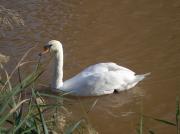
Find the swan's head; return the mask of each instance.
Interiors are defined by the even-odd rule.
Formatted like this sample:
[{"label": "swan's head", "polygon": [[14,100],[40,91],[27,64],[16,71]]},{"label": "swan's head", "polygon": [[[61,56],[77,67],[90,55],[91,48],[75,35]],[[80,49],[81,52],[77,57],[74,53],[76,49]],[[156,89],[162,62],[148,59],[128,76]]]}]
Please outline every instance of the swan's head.
[{"label": "swan's head", "polygon": [[47,53],[47,52],[56,53],[62,50],[62,43],[61,45],[60,41],[54,40],[49,41],[45,46],[44,44],[44,51],[43,52],[38,55],[41,55]]}]

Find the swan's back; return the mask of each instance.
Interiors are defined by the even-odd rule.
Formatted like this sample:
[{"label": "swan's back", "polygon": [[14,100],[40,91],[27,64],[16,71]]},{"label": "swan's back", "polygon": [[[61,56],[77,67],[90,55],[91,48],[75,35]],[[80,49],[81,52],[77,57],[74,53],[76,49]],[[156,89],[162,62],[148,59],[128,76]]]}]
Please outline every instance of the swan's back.
[{"label": "swan's back", "polygon": [[129,69],[126,68],[118,65],[117,64],[112,62],[107,62],[109,63],[100,63],[93,65],[90,66],[85,69],[80,73],[77,75],[86,75],[84,76],[91,75],[97,73],[101,73],[105,72],[114,71],[122,70],[127,71],[130,73],[131,72],[132,74],[136,74],[134,72]]},{"label": "swan's back", "polygon": [[124,67],[118,65],[114,63],[100,63],[98,64],[92,65],[85,69],[80,73],[68,80],[67,80],[64,82],[62,90],[72,92],[72,94],[76,95],[85,96],[93,96],[97,95],[110,94],[114,92],[114,90],[119,91],[125,90],[131,88],[144,78],[143,75],[139,75],[137,78],[134,72]]}]

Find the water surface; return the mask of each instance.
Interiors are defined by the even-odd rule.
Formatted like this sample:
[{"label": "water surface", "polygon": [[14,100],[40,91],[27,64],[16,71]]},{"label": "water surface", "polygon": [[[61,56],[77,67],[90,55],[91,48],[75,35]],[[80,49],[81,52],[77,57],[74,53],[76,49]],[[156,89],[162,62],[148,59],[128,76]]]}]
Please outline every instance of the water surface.
[{"label": "water surface", "polygon": [[[139,119],[136,113],[140,113],[143,108],[143,113],[172,121],[175,120],[175,97],[179,95],[180,83],[180,61],[180,2],[176,0],[166,1],[158,0],[154,1],[148,0],[106,0],[102,1],[92,0],[55,0],[51,1],[47,0],[42,1],[40,0],[18,0],[20,1],[13,0],[9,1],[1,0],[0,4],[8,8],[16,10],[22,15],[25,22],[25,28],[16,28],[12,31],[6,31],[6,36],[0,38],[0,52],[12,57],[7,67],[8,71],[11,71],[16,63],[30,47],[37,46],[26,60],[34,60],[38,58],[37,54],[45,43],[52,39],[60,40],[63,44],[65,56],[64,75],[64,79],[68,79],[79,72],[84,68],[92,64],[100,62],[107,62],[111,61],[131,69],[139,74],[149,72],[153,74],[130,91],[99,97],[97,103],[91,112],[86,115],[94,128],[101,134],[117,134],[121,133],[128,134],[130,133],[135,134]],[[74,118],[78,119],[84,115],[83,109],[87,110],[97,98],[91,98],[75,99],[74,104],[68,107],[73,113]],[[145,120],[145,129],[150,129],[158,133],[168,134],[175,133],[176,127],[167,126],[150,120]],[[48,65],[48,70],[41,79],[39,84],[48,85],[51,78],[51,65]],[[23,73],[27,73],[34,67],[33,63],[32,66],[27,66]]]}]

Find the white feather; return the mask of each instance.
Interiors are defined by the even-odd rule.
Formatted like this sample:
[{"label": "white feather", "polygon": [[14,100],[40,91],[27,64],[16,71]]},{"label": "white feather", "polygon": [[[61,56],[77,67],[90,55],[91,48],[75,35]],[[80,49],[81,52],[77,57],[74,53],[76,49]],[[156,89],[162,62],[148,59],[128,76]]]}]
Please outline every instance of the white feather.
[{"label": "white feather", "polygon": [[57,92],[58,91],[63,90],[61,91],[69,92],[74,95],[83,96],[95,96],[99,95],[110,94],[114,92],[114,90],[119,91],[121,91],[129,89],[133,87],[140,81],[144,79],[149,73],[148,74],[140,75],[135,75],[135,73],[129,69],[126,68],[118,65],[115,63],[110,62],[108,63],[100,63],[93,65],[90,66],[75,76],[70,79],[63,82],[63,53],[62,44],[58,41],[53,40],[47,44],[52,45],[52,49],[51,52],[54,52],[55,56],[54,75],[52,85],[52,89]]}]

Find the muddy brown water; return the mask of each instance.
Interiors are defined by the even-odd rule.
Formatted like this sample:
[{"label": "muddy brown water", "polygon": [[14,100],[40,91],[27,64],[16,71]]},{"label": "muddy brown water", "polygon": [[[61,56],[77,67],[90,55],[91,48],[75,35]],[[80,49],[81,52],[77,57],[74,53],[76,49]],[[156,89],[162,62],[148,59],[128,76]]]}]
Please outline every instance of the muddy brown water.
[{"label": "muddy brown water", "polygon": [[[38,53],[46,42],[52,39],[60,40],[63,44],[65,56],[64,75],[64,79],[68,79],[87,66],[95,63],[112,61],[129,68],[140,74],[148,72],[153,73],[148,78],[129,91],[100,97],[84,98],[79,103],[79,99],[74,99],[75,103],[68,107],[73,113],[74,118],[78,119],[83,116],[88,116],[89,123],[101,134],[132,134],[136,133],[136,129],[140,120],[137,114],[143,111],[144,114],[175,122],[175,102],[176,98],[179,94],[180,86],[180,7],[180,1],[176,0],[167,1],[159,0],[151,1],[153,0],[105,0],[101,1],[93,0],[42,0],[18,0],[1,0],[0,4],[8,8],[16,10],[22,15],[25,22],[25,27],[14,28],[14,30],[5,32],[5,37],[0,37],[0,52],[11,57],[10,61],[6,66],[10,72],[17,62],[27,50],[33,46],[36,46],[26,60],[36,60]],[[176,132],[176,127],[165,125],[145,118],[145,133],[148,133],[148,130],[152,130],[157,133],[162,134],[171,134]],[[49,69],[40,80],[39,84],[48,85],[51,78],[51,65],[48,65]],[[87,110],[93,103],[98,98],[97,105],[86,115],[84,115],[83,109]],[[31,64],[23,69],[25,73],[30,71],[35,66]]]}]

